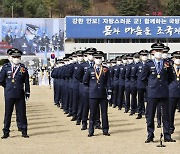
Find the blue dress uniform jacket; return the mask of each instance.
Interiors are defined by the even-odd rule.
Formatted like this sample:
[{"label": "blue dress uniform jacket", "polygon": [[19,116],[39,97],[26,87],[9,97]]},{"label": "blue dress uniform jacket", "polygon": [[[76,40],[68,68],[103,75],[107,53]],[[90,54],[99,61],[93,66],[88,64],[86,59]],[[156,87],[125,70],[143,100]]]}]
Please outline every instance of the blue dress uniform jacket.
[{"label": "blue dress uniform jacket", "polygon": [[[25,93],[30,93],[29,76],[28,72],[24,65],[22,64],[20,64],[20,67],[18,69],[16,74],[15,75],[14,80],[15,80],[13,84],[12,79],[12,70],[11,66],[13,66],[10,63],[6,64],[5,64],[2,69],[0,75],[0,84],[3,84],[5,89],[4,95],[5,93],[5,98],[23,98],[25,97]],[[24,91],[24,87],[25,85],[25,89]]]},{"label": "blue dress uniform jacket", "polygon": [[101,77],[100,75],[99,83],[97,83],[96,75],[95,72],[94,68],[89,68],[83,78],[83,83],[89,86],[89,98],[107,98],[107,92],[108,88],[109,90],[111,89],[110,84],[111,86],[110,80],[110,76],[108,68],[104,67],[103,66],[103,71]]},{"label": "blue dress uniform jacket", "polygon": [[137,76],[138,66],[139,62],[138,64],[133,63],[131,66],[130,79],[130,86],[131,88],[136,87],[137,87]]},{"label": "blue dress uniform jacket", "polygon": [[144,65],[141,61],[141,63],[138,63],[137,66],[138,68],[136,76],[137,74],[137,88],[140,89],[146,89],[146,87],[147,83],[143,81],[142,80],[142,71],[145,65],[145,63]]},{"label": "blue dress uniform jacket", "polygon": [[168,98],[169,96],[169,85],[173,79],[174,76],[173,73],[172,67],[165,61],[163,61],[163,67],[160,73],[160,79],[157,78],[157,74],[158,75],[153,61],[150,61],[145,64],[142,75],[142,81],[146,81],[148,78],[147,96],[150,98]]}]

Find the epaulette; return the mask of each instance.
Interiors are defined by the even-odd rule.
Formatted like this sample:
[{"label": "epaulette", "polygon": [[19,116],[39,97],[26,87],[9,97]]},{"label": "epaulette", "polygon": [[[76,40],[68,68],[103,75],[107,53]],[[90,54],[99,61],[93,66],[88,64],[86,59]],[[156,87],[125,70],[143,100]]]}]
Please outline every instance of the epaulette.
[{"label": "epaulette", "polygon": [[6,63],[2,66],[4,67],[8,67],[10,64],[11,63]]}]

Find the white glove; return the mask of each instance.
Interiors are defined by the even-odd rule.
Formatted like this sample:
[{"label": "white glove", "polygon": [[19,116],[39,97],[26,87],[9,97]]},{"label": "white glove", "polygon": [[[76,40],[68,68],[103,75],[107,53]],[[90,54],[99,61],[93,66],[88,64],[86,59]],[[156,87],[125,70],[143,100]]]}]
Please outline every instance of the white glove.
[{"label": "white glove", "polygon": [[111,95],[107,95],[107,100],[110,100],[111,99]]}]

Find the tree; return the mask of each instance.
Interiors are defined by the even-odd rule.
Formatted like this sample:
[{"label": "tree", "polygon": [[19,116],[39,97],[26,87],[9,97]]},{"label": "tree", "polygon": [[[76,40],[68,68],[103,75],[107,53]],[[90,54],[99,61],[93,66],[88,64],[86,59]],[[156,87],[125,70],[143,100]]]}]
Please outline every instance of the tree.
[{"label": "tree", "polygon": [[180,16],[180,0],[168,0],[167,2],[166,11],[167,9],[166,14],[166,15],[171,16]]},{"label": "tree", "polygon": [[36,13],[35,17],[38,18],[43,18],[41,17],[46,18],[49,16],[49,15],[46,8],[45,7],[45,6],[41,5],[43,4],[40,4],[37,9],[36,12]]},{"label": "tree", "polygon": [[24,0],[14,0],[16,1],[12,0],[4,0],[2,3],[2,16],[5,17],[11,17],[12,15],[12,5],[13,7],[13,13],[14,17],[22,17],[24,16],[23,12],[23,8]]}]

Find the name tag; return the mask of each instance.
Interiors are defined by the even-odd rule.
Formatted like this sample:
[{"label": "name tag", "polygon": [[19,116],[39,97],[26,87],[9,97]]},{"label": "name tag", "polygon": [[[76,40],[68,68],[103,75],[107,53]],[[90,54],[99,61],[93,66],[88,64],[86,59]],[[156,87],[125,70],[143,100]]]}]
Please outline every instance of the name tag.
[{"label": "name tag", "polygon": [[25,43],[21,46],[23,47],[27,47],[26,43]]},{"label": "name tag", "polygon": [[156,67],[151,67],[153,69]]},{"label": "name tag", "polygon": [[12,71],[7,71],[7,73],[12,73]]},{"label": "name tag", "polygon": [[122,70],[123,70],[123,68],[119,68]]},{"label": "name tag", "polygon": [[75,69],[78,69],[78,67],[75,67]]},{"label": "name tag", "polygon": [[94,75],[95,73],[96,72],[91,72],[91,75]]},{"label": "name tag", "polygon": [[117,71],[117,69],[113,69],[116,71]]},{"label": "name tag", "polygon": [[155,73],[156,72],[152,72],[153,76]]}]

